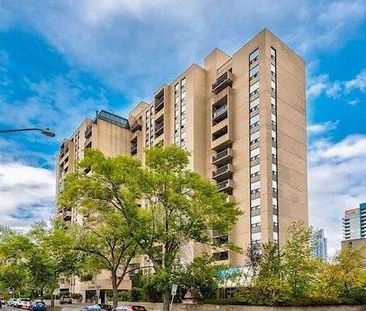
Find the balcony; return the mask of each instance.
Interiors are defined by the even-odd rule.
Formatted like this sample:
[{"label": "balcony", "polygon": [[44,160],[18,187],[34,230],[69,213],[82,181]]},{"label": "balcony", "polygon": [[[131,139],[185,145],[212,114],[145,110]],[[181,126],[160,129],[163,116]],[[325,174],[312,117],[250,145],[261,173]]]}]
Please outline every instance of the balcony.
[{"label": "balcony", "polygon": [[131,146],[131,152],[130,150],[131,154],[132,155],[136,155],[137,153],[137,148],[138,150],[137,145],[138,144]]},{"label": "balcony", "polygon": [[155,100],[154,98],[155,103],[154,105],[155,109],[155,113],[159,112],[160,110],[164,108],[164,89],[160,90],[155,96]]},{"label": "balcony", "polygon": [[138,146],[138,144],[137,137],[136,137],[132,139],[131,142],[131,151],[130,149],[131,155],[133,155],[137,154]]},{"label": "balcony", "polygon": [[227,192],[227,193],[231,194],[231,193],[233,189],[233,182],[230,178],[229,180],[227,180],[217,183],[218,191]]},{"label": "balcony", "polygon": [[140,120],[137,121],[136,121],[130,126],[130,130],[134,133],[139,130],[141,131],[142,129],[142,125]]},{"label": "balcony", "polygon": [[228,163],[232,160],[233,156],[233,152],[231,148],[227,148],[223,150],[216,153],[216,155],[212,157],[212,163],[215,165],[223,165]]},{"label": "balcony", "polygon": [[233,78],[232,72],[228,71],[227,71],[218,78],[217,79],[212,85],[212,92],[216,94],[217,94],[229,86],[232,86]]},{"label": "balcony", "polygon": [[230,134],[228,125],[226,124],[225,126],[215,129],[214,127],[214,131],[212,135],[212,141],[211,145],[212,149],[216,151],[224,149],[228,147],[232,144],[231,134]]},{"label": "balcony", "polygon": [[228,114],[227,103],[219,108],[213,111],[213,115],[212,120],[214,123],[218,123],[222,120],[226,118]]},{"label": "balcony", "polygon": [[92,124],[89,124],[86,128],[84,136],[85,136],[85,139],[87,139],[91,137],[92,135]]},{"label": "balcony", "polygon": [[233,173],[233,166],[230,164],[226,164],[226,165],[219,167],[216,171],[212,172],[212,178],[216,180],[217,181],[221,181],[226,180],[232,177]]},{"label": "balcony", "polygon": [[164,121],[163,121],[159,123],[155,123],[155,138],[156,138],[163,134],[164,130]]}]

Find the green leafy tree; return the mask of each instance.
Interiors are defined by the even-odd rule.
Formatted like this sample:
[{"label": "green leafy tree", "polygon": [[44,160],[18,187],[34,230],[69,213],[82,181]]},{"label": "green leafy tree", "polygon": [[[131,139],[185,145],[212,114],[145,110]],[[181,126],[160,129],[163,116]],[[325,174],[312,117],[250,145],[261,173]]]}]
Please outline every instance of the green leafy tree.
[{"label": "green leafy tree", "polygon": [[181,274],[178,279],[179,285],[184,287],[185,291],[190,291],[197,298],[202,300],[207,299],[212,299],[216,298],[218,290],[218,286],[220,281],[219,272],[229,268],[223,265],[216,265],[211,257],[207,256],[202,256],[196,258],[188,265],[184,268]]},{"label": "green leafy tree", "polygon": [[8,264],[1,264],[0,269],[0,282],[1,286],[7,293],[11,293],[12,297],[14,297],[20,293],[21,289],[26,287],[28,282],[28,276],[27,271],[24,264],[20,263],[10,263]]},{"label": "green leafy tree", "polygon": [[75,249],[82,252],[86,255],[86,260],[93,265],[86,265],[90,268],[85,271],[93,275],[97,274],[102,270],[108,270],[111,275],[113,294],[113,306],[116,307],[118,299],[118,289],[120,285],[125,278],[131,271],[128,266],[137,253],[138,246],[136,242],[133,238],[130,232],[130,228],[126,224],[126,220],[120,212],[110,208],[103,211],[104,212],[94,210],[89,207],[83,211],[84,218],[82,224],[75,224],[72,229],[75,239]]},{"label": "green leafy tree", "polygon": [[40,222],[33,225],[28,235],[33,244],[27,263],[27,267],[30,273],[31,283],[34,289],[42,296],[46,287],[51,293],[51,308],[54,308],[54,297],[53,293],[57,286],[59,278],[62,276],[70,276],[78,272],[80,268],[81,259],[79,254],[73,249],[74,241],[74,237],[67,231],[66,231],[56,220],[50,228],[44,222]]},{"label": "green leafy tree", "polygon": [[284,280],[284,265],[282,260],[284,255],[279,248],[277,243],[267,243],[262,246],[262,254],[260,257],[258,274],[255,280],[255,286],[253,290],[250,294],[252,295],[252,303],[268,305],[279,305],[284,303],[288,298],[288,287]]},{"label": "green leafy tree", "polygon": [[[146,151],[146,164],[144,168],[139,161],[131,157],[121,156],[114,158],[105,157],[102,153],[94,150],[87,150],[79,172],[66,179],[64,190],[60,198],[60,203],[69,206],[73,200],[73,206],[96,206],[101,210],[112,207],[121,212],[130,229],[130,233],[139,245],[143,253],[147,254],[151,260],[164,297],[164,310],[168,310],[170,298],[170,290],[172,283],[176,281],[176,276],[180,266],[180,257],[182,249],[191,241],[206,244],[212,244],[211,230],[226,235],[240,215],[240,211],[233,203],[227,202],[225,194],[219,193],[216,186],[188,169],[188,153],[173,144],[172,146],[158,147]],[[90,170],[89,174],[81,173],[86,169]],[[141,204],[146,208],[139,208]]]},{"label": "green leafy tree", "polygon": [[295,302],[309,295],[309,291],[314,281],[314,275],[318,267],[318,262],[312,258],[311,243],[312,231],[308,226],[301,222],[295,222],[290,225],[288,232],[288,237],[283,247],[283,256],[285,271],[286,283],[288,284],[291,295]]}]

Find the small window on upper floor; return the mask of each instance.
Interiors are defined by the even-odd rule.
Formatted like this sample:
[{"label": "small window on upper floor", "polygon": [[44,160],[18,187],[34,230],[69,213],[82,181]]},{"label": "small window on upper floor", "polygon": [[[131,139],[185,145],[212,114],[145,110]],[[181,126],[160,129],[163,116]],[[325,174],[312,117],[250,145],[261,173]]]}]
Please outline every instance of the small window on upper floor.
[{"label": "small window on upper floor", "polygon": [[250,63],[251,63],[257,60],[259,56],[259,48],[258,48],[252,52],[249,56],[249,59]]}]

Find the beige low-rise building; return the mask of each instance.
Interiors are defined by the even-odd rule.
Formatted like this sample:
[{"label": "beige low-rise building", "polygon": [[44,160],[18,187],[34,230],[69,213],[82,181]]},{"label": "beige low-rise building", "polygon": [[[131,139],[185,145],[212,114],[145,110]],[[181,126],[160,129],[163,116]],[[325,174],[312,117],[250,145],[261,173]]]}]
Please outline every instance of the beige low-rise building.
[{"label": "beige low-rise building", "polygon": [[[234,200],[243,212],[233,229],[227,236],[212,236],[219,241],[229,240],[244,249],[251,245],[258,245],[270,241],[282,244],[286,239],[287,230],[291,222],[300,220],[308,224],[307,151],[306,126],[305,65],[303,60],[267,29],[264,29],[231,56],[218,49],[214,49],[205,59],[203,67],[194,63],[169,84],[165,84],[157,89],[151,102],[140,102],[128,115],[128,126],[120,128],[122,139],[114,141],[121,146],[114,146],[113,153],[109,142],[104,150],[100,144],[91,145],[110,155],[126,153],[144,160],[143,148],[159,145],[177,144],[190,152],[190,168],[218,185],[218,190],[227,193],[229,200]],[[245,254],[234,253],[224,249],[212,250],[193,244],[185,248],[184,257],[188,262],[203,251],[211,252],[217,261],[238,266],[245,266]],[[65,154],[57,159],[61,169],[58,173],[58,183],[61,188],[65,167],[58,159],[65,158]],[[78,130],[86,132],[85,124],[91,120],[83,122]],[[80,159],[75,155],[68,157],[73,161]],[[69,139],[65,145],[76,143]]]}]

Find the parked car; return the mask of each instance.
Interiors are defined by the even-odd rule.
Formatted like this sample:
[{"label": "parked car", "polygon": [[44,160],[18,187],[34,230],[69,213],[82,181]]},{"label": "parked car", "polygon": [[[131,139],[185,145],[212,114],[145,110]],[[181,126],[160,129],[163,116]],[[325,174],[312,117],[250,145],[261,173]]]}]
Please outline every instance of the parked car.
[{"label": "parked car", "polygon": [[36,301],[31,304],[31,311],[46,311],[47,307],[45,303],[42,301]]},{"label": "parked car", "polygon": [[147,311],[147,310],[144,306],[138,305],[122,305],[120,306],[116,307],[118,308],[113,309],[113,311]]},{"label": "parked car", "polygon": [[72,298],[69,296],[62,296],[61,298],[60,296],[59,303],[62,304],[72,304]]},{"label": "parked car", "polygon": [[112,311],[113,307],[112,309],[112,305],[108,304],[97,304],[103,309],[101,310],[108,311]]},{"label": "parked car", "polygon": [[7,306],[11,307],[15,307],[14,306],[16,299],[14,298],[10,298],[7,303]]},{"label": "parked car", "polygon": [[80,311],[103,311],[103,309],[99,306],[101,305],[95,304],[93,305],[86,306]]},{"label": "parked car", "polygon": [[18,299],[15,299],[13,306],[13,307],[18,308],[20,307],[19,304],[20,306],[21,298],[16,298]]},{"label": "parked car", "polygon": [[24,309],[26,310],[30,310],[31,308],[31,303],[32,305],[31,299],[27,298],[21,298],[19,303],[18,304],[18,308]]}]

